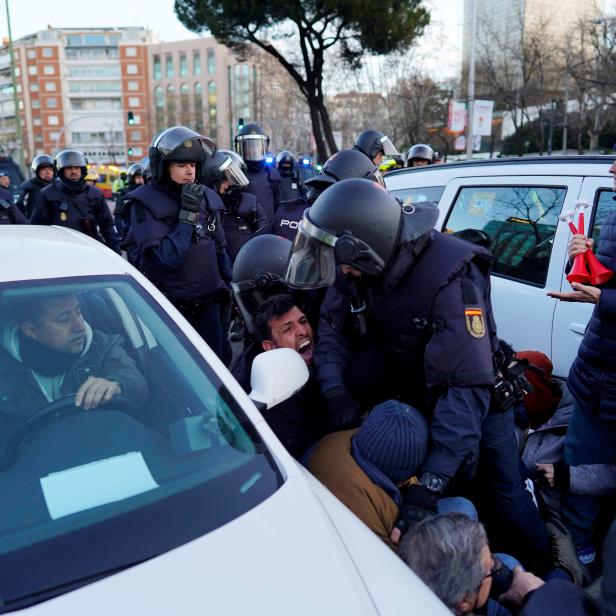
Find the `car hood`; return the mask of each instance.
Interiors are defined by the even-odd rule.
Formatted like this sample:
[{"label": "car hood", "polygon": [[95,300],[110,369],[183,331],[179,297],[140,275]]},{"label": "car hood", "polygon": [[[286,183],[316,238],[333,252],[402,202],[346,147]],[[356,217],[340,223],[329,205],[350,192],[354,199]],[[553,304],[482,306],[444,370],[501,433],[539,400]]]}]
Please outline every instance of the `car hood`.
[{"label": "car hood", "polygon": [[34,616],[86,614],[90,616],[114,614],[182,615],[203,614],[254,614],[307,616],[351,614],[355,615],[427,613],[436,615],[449,613],[438,600],[399,559],[352,514],[314,479],[306,477],[297,469],[291,471],[285,484],[271,497],[252,510],[213,532],[153,559],[20,612]]}]

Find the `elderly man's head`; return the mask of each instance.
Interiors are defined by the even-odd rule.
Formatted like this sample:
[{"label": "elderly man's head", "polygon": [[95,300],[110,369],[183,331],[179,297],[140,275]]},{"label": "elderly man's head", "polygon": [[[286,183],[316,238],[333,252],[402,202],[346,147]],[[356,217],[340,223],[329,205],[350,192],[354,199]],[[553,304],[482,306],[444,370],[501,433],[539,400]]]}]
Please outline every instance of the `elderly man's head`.
[{"label": "elderly man's head", "polygon": [[432,590],[454,614],[462,615],[471,613],[485,604],[489,596],[495,562],[491,554],[484,528],[477,522],[462,514],[453,513],[432,518],[423,521],[407,534],[400,550],[401,555],[410,567]]},{"label": "elderly man's head", "polygon": [[278,348],[290,348],[298,352],[309,366],[312,362],[314,343],[313,330],[305,314],[296,304],[293,298],[289,295],[279,294],[269,298],[258,308],[255,314],[255,324],[257,335],[262,347],[266,351]]},{"label": "elderly man's head", "polygon": [[28,304],[28,309],[19,316],[20,328],[22,334],[34,340],[48,349],[60,352],[75,354],[82,352],[86,338],[86,324],[81,312],[79,301],[74,294],[65,294],[43,297],[31,300]]}]

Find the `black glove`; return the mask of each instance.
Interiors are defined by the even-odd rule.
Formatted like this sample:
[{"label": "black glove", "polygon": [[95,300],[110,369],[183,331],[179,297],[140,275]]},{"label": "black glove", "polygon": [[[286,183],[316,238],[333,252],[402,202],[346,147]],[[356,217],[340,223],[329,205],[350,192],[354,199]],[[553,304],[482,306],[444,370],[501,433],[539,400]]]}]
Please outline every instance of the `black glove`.
[{"label": "black glove", "polygon": [[415,484],[401,489],[402,501],[399,516],[394,525],[403,534],[414,527],[423,520],[437,515],[438,511],[437,506],[439,495],[429,490],[424,485]]},{"label": "black glove", "polygon": [[202,200],[205,187],[202,185],[194,183],[189,183],[182,186],[181,195],[181,208],[179,218],[179,220],[193,225],[197,225],[199,221],[199,208]]},{"label": "black glove", "polygon": [[324,393],[328,413],[329,425],[334,430],[341,430],[350,429],[359,426],[361,421],[358,407],[344,387],[335,387]]}]

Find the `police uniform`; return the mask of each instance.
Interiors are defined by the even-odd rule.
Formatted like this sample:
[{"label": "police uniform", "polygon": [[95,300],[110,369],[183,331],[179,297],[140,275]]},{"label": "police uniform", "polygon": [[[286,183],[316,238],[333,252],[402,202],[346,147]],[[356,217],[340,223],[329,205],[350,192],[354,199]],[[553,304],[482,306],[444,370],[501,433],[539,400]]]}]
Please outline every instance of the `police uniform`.
[{"label": "police uniform", "polygon": [[17,206],[28,220],[29,219],[41,192],[51,182],[46,182],[37,177],[34,177],[23,182],[19,187],[19,197],[17,202]]},{"label": "police uniform", "polygon": [[163,291],[219,356],[223,355],[223,331],[221,321],[221,313],[229,299],[226,282],[230,282],[232,274],[226,251],[225,237],[220,222],[222,203],[214,191],[206,188],[199,210],[199,224],[195,226],[179,221],[181,187],[156,182],[149,185],[143,185],[130,193],[131,209],[130,255],[147,277]]},{"label": "police uniform", "polygon": [[115,206],[113,216],[116,229],[123,240],[127,237],[130,226],[130,200],[126,199],[127,195],[140,186],[133,182],[129,182],[127,185],[122,187],[117,193],[115,199]]},{"label": "police uniform", "polygon": [[235,190],[225,193],[221,196],[224,208],[222,223],[228,251],[233,262],[242,246],[267,224],[267,220],[262,208],[254,195],[243,191]]},{"label": "police uniform", "polygon": [[31,224],[64,226],[84,233],[104,243],[115,252],[120,253],[120,239],[115,229],[111,213],[103,194],[99,189],[88,184],[82,179],[76,182],[71,182],[61,178],[57,178],[42,190],[31,217]]},{"label": "police uniform", "polygon": [[13,204],[11,192],[1,187],[0,188],[0,225],[13,224],[27,224],[28,221],[19,208]]},{"label": "police uniform", "polygon": [[281,204],[285,202],[292,201],[299,199],[305,198],[305,192],[296,172],[294,171],[289,174],[282,173],[279,171],[281,177],[280,182],[280,200]]},{"label": "police uniform", "polygon": [[265,228],[263,232],[274,234],[289,240],[293,241],[297,232],[298,226],[301,219],[306,208],[309,207],[304,198],[299,198],[291,201],[281,202],[272,219]]},{"label": "police uniform", "polygon": [[280,193],[280,175],[277,170],[263,163],[248,163],[248,167],[246,173],[250,183],[245,192],[252,194],[256,197],[263,210],[267,220],[271,220],[281,200]]}]

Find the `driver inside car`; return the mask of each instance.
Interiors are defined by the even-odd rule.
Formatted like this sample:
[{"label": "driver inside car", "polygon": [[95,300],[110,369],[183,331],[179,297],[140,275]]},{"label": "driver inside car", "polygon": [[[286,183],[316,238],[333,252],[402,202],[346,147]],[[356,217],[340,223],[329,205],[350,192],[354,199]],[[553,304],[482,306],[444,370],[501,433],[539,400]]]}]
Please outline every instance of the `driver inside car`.
[{"label": "driver inside car", "polygon": [[86,411],[95,409],[120,395],[138,407],[148,398],[148,387],[145,379],[125,350],[123,336],[106,334],[90,326],[83,317],[77,295],[68,293],[19,300],[13,308],[13,315],[0,332],[0,431],[5,436],[20,428],[28,417],[55,400],[74,394],[74,405]]}]

